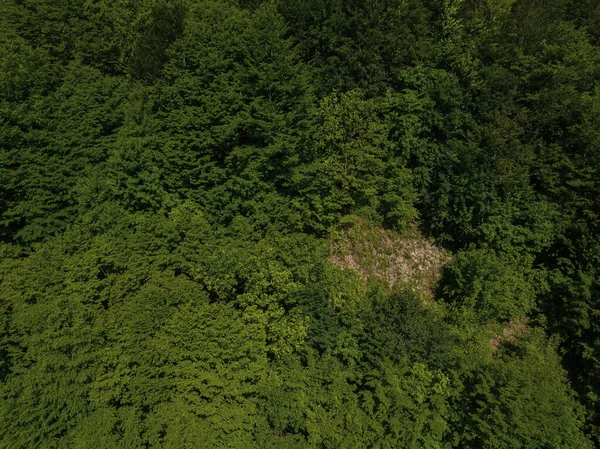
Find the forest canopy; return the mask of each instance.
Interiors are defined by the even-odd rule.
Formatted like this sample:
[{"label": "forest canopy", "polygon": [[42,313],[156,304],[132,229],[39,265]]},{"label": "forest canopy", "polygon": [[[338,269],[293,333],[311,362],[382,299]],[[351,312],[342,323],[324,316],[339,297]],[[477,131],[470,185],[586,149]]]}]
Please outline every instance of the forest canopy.
[{"label": "forest canopy", "polygon": [[0,446],[8,448],[323,448],[591,448],[600,446],[600,3],[592,0],[8,0],[0,3]]}]

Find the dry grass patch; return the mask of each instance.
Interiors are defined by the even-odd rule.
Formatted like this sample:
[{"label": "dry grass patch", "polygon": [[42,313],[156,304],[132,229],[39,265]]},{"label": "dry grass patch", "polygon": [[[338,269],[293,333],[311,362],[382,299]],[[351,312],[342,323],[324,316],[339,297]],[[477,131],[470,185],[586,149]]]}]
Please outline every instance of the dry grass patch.
[{"label": "dry grass patch", "polygon": [[519,336],[525,334],[528,328],[528,321],[526,315],[517,319],[513,318],[509,319],[509,320],[504,327],[501,332],[495,334],[494,338],[490,339],[489,343],[492,347],[493,352],[497,351],[501,344],[509,342],[513,342]]},{"label": "dry grass patch", "polygon": [[349,229],[339,230],[333,233],[330,242],[330,248],[331,252],[330,261],[339,267],[354,270],[365,282],[372,278],[386,281],[390,287],[399,286],[410,288],[426,300],[433,299],[433,290],[440,277],[443,266],[450,259],[449,254],[438,247],[430,240],[425,238],[415,229],[405,235],[400,235],[392,231],[368,226],[365,221],[361,221]]}]

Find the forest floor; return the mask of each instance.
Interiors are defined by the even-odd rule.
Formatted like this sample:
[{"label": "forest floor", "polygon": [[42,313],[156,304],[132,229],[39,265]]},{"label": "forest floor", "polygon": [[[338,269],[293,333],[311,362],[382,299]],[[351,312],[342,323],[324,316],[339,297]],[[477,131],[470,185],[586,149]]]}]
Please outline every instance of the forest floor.
[{"label": "forest floor", "polygon": [[450,260],[450,254],[436,245],[434,241],[423,236],[415,229],[402,235],[382,228],[368,226],[367,221],[362,220],[350,228],[336,231],[330,239],[330,248],[331,252],[330,261],[339,267],[353,270],[366,282],[373,279],[386,281],[390,288],[395,287],[410,288],[427,302],[433,300],[435,287],[440,278],[444,264]]}]

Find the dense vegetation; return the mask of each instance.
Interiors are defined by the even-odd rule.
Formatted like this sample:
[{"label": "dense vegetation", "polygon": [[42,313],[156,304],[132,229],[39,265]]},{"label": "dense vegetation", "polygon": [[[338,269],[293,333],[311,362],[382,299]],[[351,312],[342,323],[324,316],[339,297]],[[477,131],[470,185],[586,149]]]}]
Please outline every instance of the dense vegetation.
[{"label": "dense vegetation", "polygon": [[[593,0],[102,0],[8,0],[0,3],[0,446],[10,448],[591,448],[600,445],[600,5]],[[382,231],[401,239],[431,237],[448,252],[448,262],[431,293],[342,268],[331,261],[333,248],[376,248],[353,240]]]}]

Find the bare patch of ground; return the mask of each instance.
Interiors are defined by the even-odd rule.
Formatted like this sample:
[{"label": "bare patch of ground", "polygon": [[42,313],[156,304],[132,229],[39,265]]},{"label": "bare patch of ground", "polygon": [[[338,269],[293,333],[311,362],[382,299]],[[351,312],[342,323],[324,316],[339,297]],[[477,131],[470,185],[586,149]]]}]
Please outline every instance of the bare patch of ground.
[{"label": "bare patch of ground", "polygon": [[510,342],[515,340],[519,335],[523,335],[527,330],[528,327],[527,322],[527,316],[522,317],[517,319],[512,317],[506,324],[503,328],[501,333],[497,333],[490,341],[490,344],[494,350],[498,349],[502,343]]},{"label": "bare patch of ground", "polygon": [[349,229],[341,230],[334,233],[330,241],[331,256],[330,261],[339,267],[354,270],[360,277],[366,281],[371,278],[387,281],[390,288],[396,285],[410,288],[426,300],[433,299],[433,290],[440,277],[443,266],[450,259],[449,254],[438,247],[430,240],[425,238],[415,230],[408,235],[400,235],[388,230],[368,226],[365,221],[361,221]]},{"label": "bare patch of ground", "polygon": [[528,317],[524,316],[519,318],[510,318],[500,333],[495,334],[494,338],[490,339],[490,344],[492,347],[494,352],[504,343],[515,341],[518,336],[525,334],[528,328],[527,318]]}]

